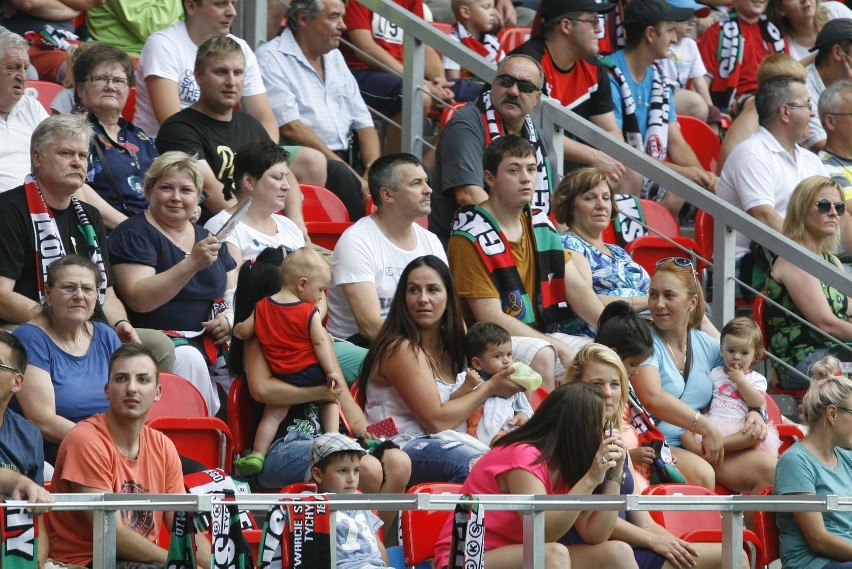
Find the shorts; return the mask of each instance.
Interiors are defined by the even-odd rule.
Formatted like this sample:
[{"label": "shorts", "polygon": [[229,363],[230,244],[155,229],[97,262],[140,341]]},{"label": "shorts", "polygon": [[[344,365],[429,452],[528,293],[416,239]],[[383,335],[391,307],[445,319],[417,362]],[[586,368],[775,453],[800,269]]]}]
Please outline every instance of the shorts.
[{"label": "shorts", "polygon": [[296,373],[284,374],[272,373],[275,377],[291,385],[299,387],[309,387],[325,385],[327,384],[326,374],[319,364],[314,364]]},{"label": "shorts", "polygon": [[357,82],[365,103],[387,117],[393,117],[399,114],[402,108],[402,78],[392,73],[364,69],[351,71]]}]

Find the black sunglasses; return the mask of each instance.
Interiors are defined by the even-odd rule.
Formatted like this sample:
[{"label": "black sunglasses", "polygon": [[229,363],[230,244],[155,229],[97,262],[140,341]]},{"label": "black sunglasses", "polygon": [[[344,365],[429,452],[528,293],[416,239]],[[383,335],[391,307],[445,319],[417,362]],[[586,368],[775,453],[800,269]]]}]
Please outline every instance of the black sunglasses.
[{"label": "black sunglasses", "polygon": [[833,204],[827,199],[822,199],[815,203],[817,207],[820,214],[828,214],[833,206],[835,210],[838,215],[843,215],[845,211],[845,203],[841,201],[836,202]]},{"label": "black sunglasses", "polygon": [[495,82],[499,85],[505,88],[510,88],[517,83],[518,89],[521,93],[529,94],[541,90],[532,82],[527,80],[519,79],[503,74],[504,75],[499,75],[495,78]]}]

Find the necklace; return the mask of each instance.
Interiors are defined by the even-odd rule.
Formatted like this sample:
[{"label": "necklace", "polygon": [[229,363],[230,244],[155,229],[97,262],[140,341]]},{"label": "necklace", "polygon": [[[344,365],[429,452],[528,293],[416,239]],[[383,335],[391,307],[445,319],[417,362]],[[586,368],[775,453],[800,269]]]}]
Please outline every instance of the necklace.
[{"label": "necklace", "polygon": [[686,359],[687,342],[684,340],[683,351],[683,357],[681,362],[679,365],[673,350],[665,338],[661,336],[665,345],[669,352],[675,365],[679,372],[683,373],[685,367]]},{"label": "necklace", "polygon": [[[54,336],[61,345],[65,351],[73,356],[77,357],[77,351],[79,347],[80,339],[83,334],[79,331],[73,345],[74,349],[73,350],[69,349],[68,345],[59,337],[58,333],[51,323],[50,326],[54,333]],[[84,322],[84,331],[86,325]]]}]

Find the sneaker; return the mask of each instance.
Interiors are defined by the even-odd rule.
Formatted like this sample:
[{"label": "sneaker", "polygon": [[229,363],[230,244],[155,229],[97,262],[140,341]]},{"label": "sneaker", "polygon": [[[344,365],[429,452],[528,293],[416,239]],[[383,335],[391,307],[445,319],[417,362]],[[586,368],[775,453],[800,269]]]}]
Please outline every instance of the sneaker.
[{"label": "sneaker", "polygon": [[244,475],[249,476],[258,473],[263,469],[265,457],[263,453],[253,453],[249,455],[238,459],[233,463],[240,471]]}]

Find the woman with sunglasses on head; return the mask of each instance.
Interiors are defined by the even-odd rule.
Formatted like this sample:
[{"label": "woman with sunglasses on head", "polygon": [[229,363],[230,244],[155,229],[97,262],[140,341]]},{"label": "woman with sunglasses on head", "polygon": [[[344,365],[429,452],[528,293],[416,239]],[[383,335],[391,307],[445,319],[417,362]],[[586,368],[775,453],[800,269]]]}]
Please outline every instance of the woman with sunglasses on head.
[{"label": "woman with sunglasses on head", "polygon": [[[821,282],[819,278],[780,256],[773,262],[766,286],[766,295],[772,302],[766,302],[766,326],[770,341],[770,352],[795,369],[799,374],[775,363],[781,387],[792,389],[806,388],[810,383],[808,377],[810,365],[828,355],[835,355],[843,361],[852,360],[852,351],[826,337],[826,333],[845,342],[852,341],[852,323],[848,322],[850,306],[849,298],[842,292]],[[794,190],[789,202],[782,230],[783,234],[831,264],[841,267],[841,263],[831,252],[836,250],[839,241],[840,223],[845,211],[842,188],[834,181],[818,175],[802,180]],[[818,332],[777,307],[775,303],[816,327]]]},{"label": "woman with sunglasses on head", "polygon": [[[731,452],[725,452],[722,432],[700,413],[710,402],[713,390],[709,372],[723,363],[718,338],[697,329],[704,317],[705,308],[704,293],[698,282],[692,260],[684,258],[669,258],[659,262],[651,280],[648,305],[652,319],[653,355],[640,365],[632,382],[639,399],[652,416],[661,421],[658,425],[671,449],[679,469],[688,482],[712,489],[719,483],[733,490],[756,492],[772,483],[776,459],[769,454],[751,449]],[[766,437],[767,428],[759,411],[750,411],[744,422],[743,432],[761,440]],[[695,454],[681,447],[681,436],[686,430],[702,436],[702,455]]]},{"label": "woman with sunglasses on head", "polygon": [[[852,403],[852,381],[841,373],[839,360],[829,356],[813,364],[811,385],[803,399],[802,408],[803,419],[808,426],[808,436],[790,447],[779,460],[774,485],[774,494],[808,496],[849,495],[849,481],[852,476]],[[852,569],[852,513],[846,511],[804,512],[778,512],[776,518],[779,535],[781,561],[785,569]]]}]

